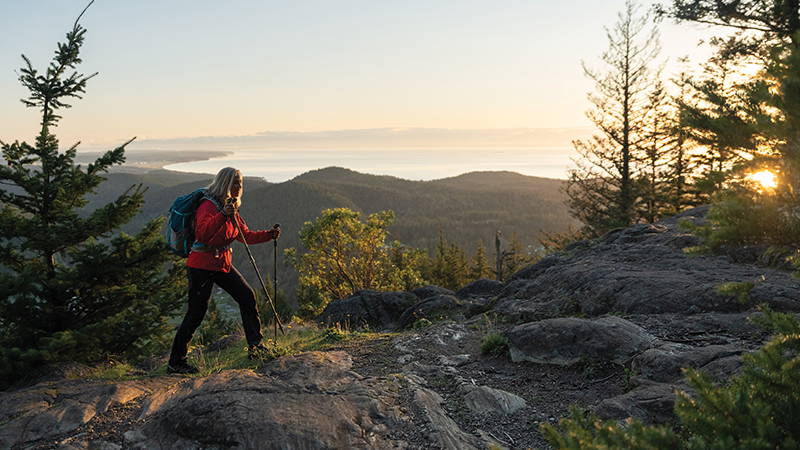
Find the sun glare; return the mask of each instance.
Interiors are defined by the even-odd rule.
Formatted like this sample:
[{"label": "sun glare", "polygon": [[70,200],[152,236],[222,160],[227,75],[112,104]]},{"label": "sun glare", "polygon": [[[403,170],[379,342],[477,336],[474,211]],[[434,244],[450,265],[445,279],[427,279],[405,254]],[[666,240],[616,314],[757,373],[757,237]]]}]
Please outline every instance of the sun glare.
[{"label": "sun glare", "polygon": [[747,177],[751,180],[759,183],[762,187],[767,188],[775,188],[777,185],[776,177],[774,173],[765,170],[763,171],[757,172],[750,175]]}]

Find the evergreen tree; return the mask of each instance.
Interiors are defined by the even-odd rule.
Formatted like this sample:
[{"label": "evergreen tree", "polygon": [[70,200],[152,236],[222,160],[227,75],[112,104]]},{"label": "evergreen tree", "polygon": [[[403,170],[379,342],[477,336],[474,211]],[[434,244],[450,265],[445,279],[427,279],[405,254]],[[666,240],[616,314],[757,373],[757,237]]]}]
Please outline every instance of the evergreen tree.
[{"label": "evergreen tree", "polygon": [[439,243],[437,246],[437,253],[436,257],[429,261],[427,269],[424,272],[424,277],[431,283],[438,286],[455,291],[459,289],[470,282],[469,270],[469,265],[464,250],[453,243],[448,243],[444,235],[443,230],[439,229]]},{"label": "evergreen tree", "polygon": [[613,228],[630,225],[636,221],[635,205],[639,196],[636,187],[638,172],[637,160],[647,137],[645,127],[650,118],[649,97],[657,86],[660,69],[652,69],[660,49],[657,29],[646,30],[649,15],[638,17],[636,3],[627,0],[624,12],[619,14],[619,20],[611,31],[607,31],[610,47],[601,57],[607,68],[602,72],[591,70],[584,63],[584,72],[595,84],[596,93],[588,95],[595,107],[586,113],[601,133],[588,141],[575,141],[574,145],[581,158],[575,161],[577,168],[569,170],[565,190],[571,215],[582,222],[587,235],[597,236]]},{"label": "evergreen tree", "polygon": [[162,221],[151,221],[135,236],[114,232],[137,214],[145,192],[141,186],[131,188],[114,202],[97,209],[85,218],[80,218],[77,211],[87,204],[86,196],[96,191],[104,179],[100,173],[124,161],[124,145],[105,154],[84,169],[74,163],[77,143],[61,154],[58,141],[52,130],[60,118],[55,112],[69,107],[68,98],[80,98],[90,77],[73,71],[80,62],[79,53],[85,31],[76,21],[64,44],[59,44],[54,60],[42,75],[26,59],[19,78],[31,95],[22,103],[41,110],[41,128],[34,145],[24,142],[0,143],[6,163],[0,169],[0,183],[11,188],[0,190],[0,265],[0,388],[5,388],[16,379],[42,364],[70,360],[92,362],[110,355],[117,357],[141,357],[162,345],[171,329],[165,319],[178,308],[182,300],[185,283],[176,266],[165,273],[165,265],[171,258],[160,232]]},{"label": "evergreen tree", "polygon": [[698,80],[689,80],[688,84],[692,90],[692,96],[679,104],[681,112],[681,125],[688,133],[687,137],[704,150],[695,154],[695,166],[698,170],[699,179],[695,182],[702,200],[708,201],[710,195],[722,187],[725,175],[735,164],[751,159],[758,149],[758,124],[766,118],[759,102],[753,103],[751,90],[760,88],[761,84],[739,74],[738,67],[751,56],[752,49],[739,43],[733,38],[723,40],[715,39],[716,53],[704,66],[703,76]]},{"label": "evergreen tree", "polygon": [[640,421],[629,419],[622,425],[615,420],[601,421],[593,413],[586,417],[577,407],[572,407],[570,412],[572,416],[568,419],[562,419],[561,424],[564,431],[560,433],[557,428],[549,424],[542,425],[542,430],[546,440],[554,448],[558,450],[678,450],[686,447],[670,428],[665,426],[655,427],[648,427]]},{"label": "evergreen tree", "polygon": [[492,271],[488,264],[485,248],[481,238],[479,239],[478,246],[476,250],[476,254],[471,259],[471,263],[469,276],[473,281],[482,278],[488,278],[492,276]]},{"label": "evergreen tree", "polygon": [[[770,60],[761,79],[753,81],[747,91],[748,101],[762,113],[751,130],[760,142],[768,143],[753,157],[733,167],[726,174],[726,190],[718,192],[713,199],[715,204],[707,216],[712,225],[696,229],[711,249],[728,244],[766,243],[774,247],[771,251],[790,255],[796,253],[800,239],[800,218],[792,212],[800,208],[800,198],[797,193],[800,188],[800,49],[793,44],[773,46]],[[776,176],[776,186],[766,187],[752,180],[749,175],[759,171],[768,171]]]},{"label": "evergreen tree", "polygon": [[691,443],[691,449],[740,448],[800,448],[800,373],[797,369],[800,362],[800,324],[794,316],[786,314],[777,314],[764,307],[764,317],[756,322],[771,328],[777,333],[760,351],[742,356],[745,365],[742,373],[732,379],[729,386],[718,387],[704,374],[687,369],[687,377],[696,393],[696,399],[684,392],[679,393],[675,408],[676,412],[694,436]]},{"label": "evergreen tree", "polygon": [[690,129],[687,125],[681,123],[680,116],[680,105],[687,102],[690,90],[689,77],[687,66],[689,59],[687,57],[678,59],[682,66],[676,78],[672,78],[672,84],[678,88],[678,94],[672,99],[670,113],[666,116],[670,148],[665,176],[665,216],[671,216],[690,207],[697,206],[705,202],[698,198],[697,192],[693,182],[695,143],[689,139]]},{"label": "evergreen tree", "polygon": [[396,240],[391,243],[390,252],[390,257],[392,265],[390,271],[390,278],[398,280],[403,291],[410,291],[427,284],[422,275],[421,270],[422,266],[427,258],[426,251],[409,247]]},{"label": "evergreen tree", "polygon": [[652,223],[664,217],[674,210],[673,206],[668,203],[669,177],[668,165],[671,159],[674,148],[671,135],[670,118],[671,110],[665,87],[658,81],[650,93],[647,106],[648,114],[643,127],[643,138],[641,156],[639,162],[641,169],[635,188],[639,198],[635,206],[636,210],[636,221],[642,221]]},{"label": "evergreen tree", "polygon": [[[693,90],[693,96],[681,102],[681,126],[688,131],[686,136],[705,149],[696,161],[701,176],[694,184],[701,199],[715,203],[706,217],[712,224],[695,230],[711,249],[730,244],[767,243],[775,247],[769,251],[778,254],[790,254],[795,250],[800,239],[800,226],[796,215],[786,213],[797,209],[800,204],[797,197],[800,138],[799,90],[800,68],[798,50],[800,18],[797,1],[746,1],[725,3],[694,0],[674,2],[671,9],[661,8],[660,14],[683,20],[707,23],[748,30],[748,34],[712,39],[717,51],[705,66],[704,76],[688,84]],[[776,175],[777,186],[765,187],[753,181],[750,175],[760,171],[768,171]],[[744,63],[764,65],[757,75],[744,75],[736,71]]]}]

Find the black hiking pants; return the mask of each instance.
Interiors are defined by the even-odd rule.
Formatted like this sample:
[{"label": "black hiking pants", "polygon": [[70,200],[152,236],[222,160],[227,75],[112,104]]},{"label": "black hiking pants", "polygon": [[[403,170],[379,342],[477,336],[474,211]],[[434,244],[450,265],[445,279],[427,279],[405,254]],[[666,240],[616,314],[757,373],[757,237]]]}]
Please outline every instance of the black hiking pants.
[{"label": "black hiking pants", "polygon": [[188,283],[188,310],[176,333],[169,361],[170,365],[174,366],[186,363],[189,344],[195,331],[201,324],[206,313],[214,284],[226,291],[239,305],[245,335],[248,345],[252,346],[260,343],[263,337],[254,291],[237,270],[233,266],[229,273],[187,267]]}]

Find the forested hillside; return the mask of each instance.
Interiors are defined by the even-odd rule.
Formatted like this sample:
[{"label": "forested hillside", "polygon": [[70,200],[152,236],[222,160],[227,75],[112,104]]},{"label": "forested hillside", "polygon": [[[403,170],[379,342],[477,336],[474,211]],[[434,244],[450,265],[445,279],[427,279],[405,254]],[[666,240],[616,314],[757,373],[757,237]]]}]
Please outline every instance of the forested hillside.
[{"label": "forested hillside", "polygon": [[[265,229],[276,223],[281,223],[283,233],[279,241],[279,286],[291,300],[294,296],[296,277],[294,269],[282,266],[282,249],[295,246],[302,250],[297,234],[305,222],[313,221],[324,208],[346,207],[362,213],[362,219],[374,212],[393,210],[396,215],[395,225],[390,228],[391,238],[413,247],[426,249],[429,255],[435,254],[441,228],[448,243],[455,243],[470,255],[475,253],[479,239],[483,241],[491,258],[496,231],[500,230],[503,249],[507,247],[508,239],[515,230],[524,247],[533,251],[537,245],[535,236],[541,231],[560,231],[566,229],[570,219],[560,191],[561,180],[532,177],[510,172],[477,172],[435,181],[410,181],[393,177],[368,175],[341,168],[327,168],[306,173],[284,183],[272,184],[256,178],[245,178],[242,214],[251,229]],[[155,170],[145,173],[109,173],[98,195],[90,202],[89,209],[108,202],[130,187],[142,183],[149,188],[140,215],[123,229],[130,233],[140,229],[146,221],[166,213],[175,197],[208,184],[212,177],[208,175]],[[273,273],[273,244],[253,247],[259,268],[264,275]],[[250,278],[253,274],[244,248],[237,244],[234,248],[234,264]]]}]

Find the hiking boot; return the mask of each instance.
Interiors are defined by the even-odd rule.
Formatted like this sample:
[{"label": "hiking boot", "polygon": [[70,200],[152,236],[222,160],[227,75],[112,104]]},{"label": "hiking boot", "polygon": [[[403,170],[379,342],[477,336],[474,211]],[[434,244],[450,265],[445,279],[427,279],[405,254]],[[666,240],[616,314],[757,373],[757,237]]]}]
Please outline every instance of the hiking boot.
[{"label": "hiking boot", "polygon": [[171,365],[168,364],[167,369],[167,374],[185,374],[185,375],[198,373],[200,371],[195,367],[186,363],[179,363],[181,364]]},{"label": "hiking boot", "polygon": [[262,358],[268,354],[272,355],[272,351],[266,346],[261,342],[257,344],[252,345],[247,348],[248,356],[249,360],[258,357]]}]

